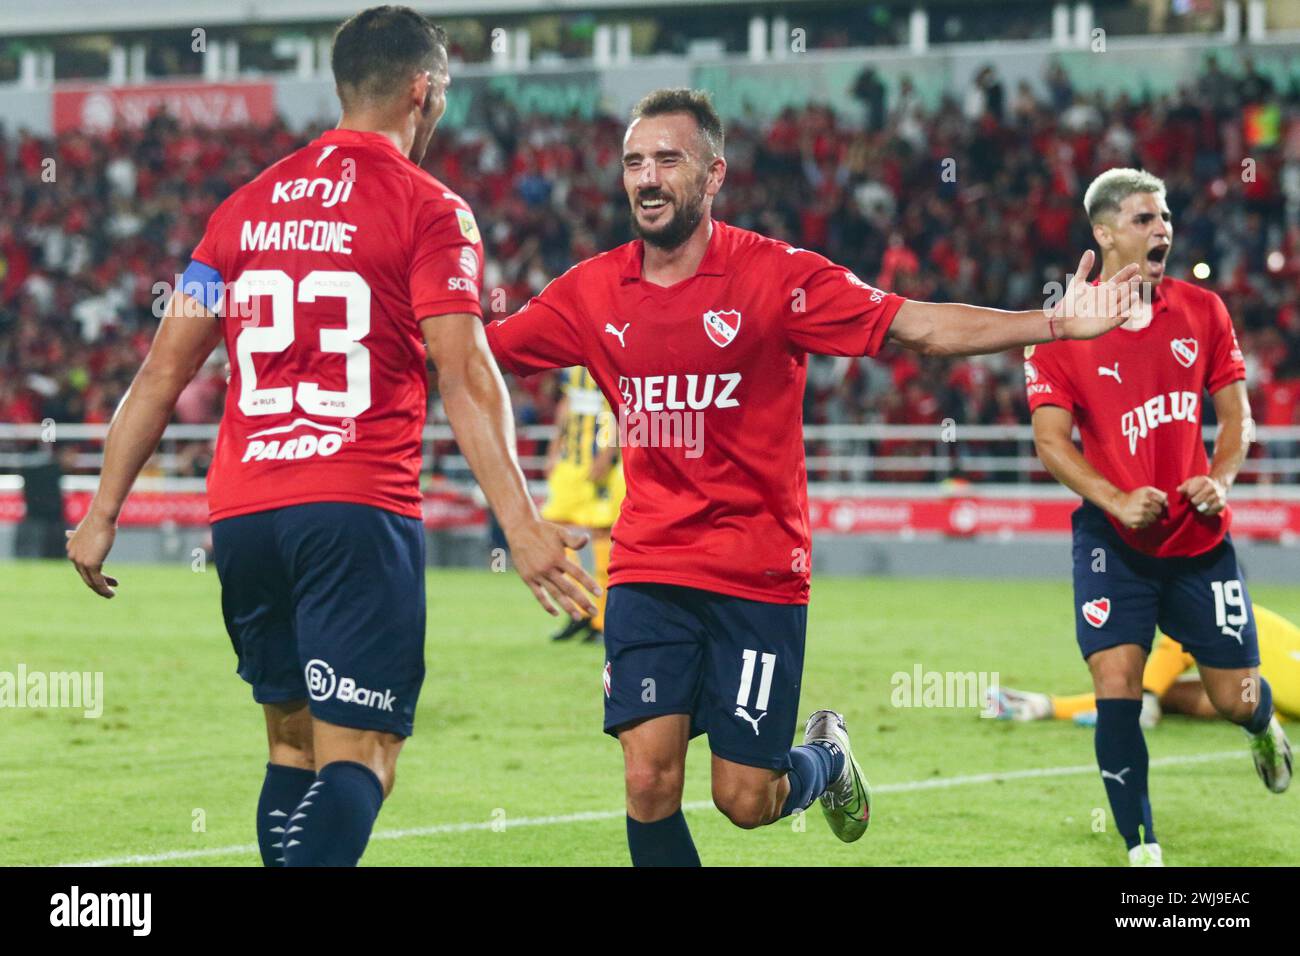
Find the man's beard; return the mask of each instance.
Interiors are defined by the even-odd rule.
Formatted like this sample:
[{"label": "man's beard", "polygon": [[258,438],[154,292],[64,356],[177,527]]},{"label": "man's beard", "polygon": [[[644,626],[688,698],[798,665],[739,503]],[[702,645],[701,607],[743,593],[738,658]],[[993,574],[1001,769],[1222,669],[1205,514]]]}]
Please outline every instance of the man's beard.
[{"label": "man's beard", "polygon": [[704,212],[704,196],[702,191],[693,199],[680,204],[667,224],[654,230],[643,228],[634,210],[632,222],[634,232],[647,243],[666,250],[675,249],[684,243],[693,233],[703,218]]}]

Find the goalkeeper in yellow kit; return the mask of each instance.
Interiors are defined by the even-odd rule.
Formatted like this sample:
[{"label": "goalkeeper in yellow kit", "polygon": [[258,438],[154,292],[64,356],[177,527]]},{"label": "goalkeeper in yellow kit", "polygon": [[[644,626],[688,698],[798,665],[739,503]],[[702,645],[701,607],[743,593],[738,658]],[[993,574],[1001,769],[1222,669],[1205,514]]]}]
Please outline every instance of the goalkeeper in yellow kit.
[{"label": "goalkeeper in yellow kit", "polygon": [[552,636],[552,640],[565,640],[580,636],[585,642],[602,639],[613,526],[626,491],[613,414],[590,373],[583,367],[566,369],[556,415],[556,435],[549,447],[547,465],[548,499],[542,510],[543,519],[587,530],[591,541],[595,577],[600,589],[595,616],[570,622]]},{"label": "goalkeeper in yellow kit", "polygon": [[[1218,716],[1199,679],[1189,673],[1196,663],[1172,635],[1160,635],[1147,659],[1143,674],[1143,703],[1140,720],[1144,727],[1154,727],[1165,713],[1175,713],[1212,719]],[[1254,608],[1258,634],[1261,673],[1272,686],[1276,712],[1281,719],[1300,720],[1300,627],[1255,603]],[[1071,719],[1088,727],[1095,721],[1096,705],[1094,693],[1062,696],[1004,688],[989,691],[986,712],[1005,720]]]}]

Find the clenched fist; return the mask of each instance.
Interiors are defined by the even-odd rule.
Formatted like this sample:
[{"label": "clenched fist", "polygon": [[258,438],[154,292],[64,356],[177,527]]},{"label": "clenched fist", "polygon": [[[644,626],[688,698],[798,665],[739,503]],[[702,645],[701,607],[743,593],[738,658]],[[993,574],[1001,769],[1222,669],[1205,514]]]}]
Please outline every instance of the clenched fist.
[{"label": "clenched fist", "polygon": [[1116,519],[1125,527],[1131,530],[1139,530],[1148,526],[1158,519],[1167,506],[1167,494],[1159,489],[1149,486],[1144,486],[1122,494],[1113,512]]},{"label": "clenched fist", "polygon": [[1209,475],[1199,475],[1188,479],[1178,486],[1177,492],[1186,496],[1198,512],[1211,516],[1219,514],[1227,506],[1227,487]]}]

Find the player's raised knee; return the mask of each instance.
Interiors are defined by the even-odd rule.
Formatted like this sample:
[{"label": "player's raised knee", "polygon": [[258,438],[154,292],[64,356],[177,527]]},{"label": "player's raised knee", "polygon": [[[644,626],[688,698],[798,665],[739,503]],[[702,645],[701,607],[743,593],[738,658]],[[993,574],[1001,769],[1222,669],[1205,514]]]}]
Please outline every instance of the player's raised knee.
[{"label": "player's raised knee", "polygon": [[772,797],[765,791],[735,787],[719,786],[715,784],[713,791],[713,800],[716,808],[735,825],[743,829],[754,829],[768,824],[773,818]]}]

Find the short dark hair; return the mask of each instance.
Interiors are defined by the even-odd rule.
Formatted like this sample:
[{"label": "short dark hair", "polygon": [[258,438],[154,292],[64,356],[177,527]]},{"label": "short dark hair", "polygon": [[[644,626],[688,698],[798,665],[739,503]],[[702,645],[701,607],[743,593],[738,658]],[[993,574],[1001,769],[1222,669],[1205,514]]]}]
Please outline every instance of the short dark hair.
[{"label": "short dark hair", "polygon": [[364,10],[345,21],[336,32],[332,43],[331,64],[339,95],[345,106],[356,99],[381,100],[398,92],[414,73],[433,69],[446,54],[447,38],[445,31],[409,7],[384,4]]},{"label": "short dark hair", "polygon": [[631,120],[675,113],[688,113],[693,116],[713,157],[720,157],[723,152],[725,135],[722,122],[707,92],[685,88],[664,88],[649,93],[638,102],[632,111]]}]

